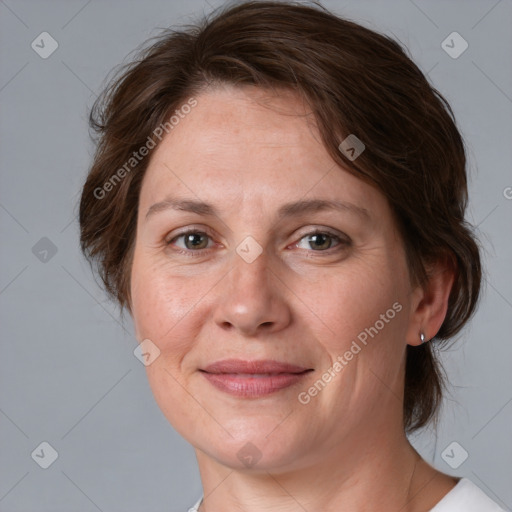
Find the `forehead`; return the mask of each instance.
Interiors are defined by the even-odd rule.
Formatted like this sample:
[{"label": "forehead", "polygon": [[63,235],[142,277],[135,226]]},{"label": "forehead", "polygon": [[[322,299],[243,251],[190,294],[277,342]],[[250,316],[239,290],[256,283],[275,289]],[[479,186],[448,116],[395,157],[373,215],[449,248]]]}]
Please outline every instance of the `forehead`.
[{"label": "forehead", "polygon": [[254,203],[271,202],[275,200],[298,200],[314,190],[314,196],[322,195],[329,199],[357,201],[379,200],[377,191],[336,164],[323,145],[312,114],[299,96],[290,91],[280,91],[278,95],[253,87],[238,88],[226,87],[205,92],[195,97],[197,104],[163,139],[152,155],[141,190],[141,207],[146,208],[153,202],[161,200],[170,193],[187,196],[195,195],[212,203],[219,199],[229,204],[237,204],[250,198]]}]

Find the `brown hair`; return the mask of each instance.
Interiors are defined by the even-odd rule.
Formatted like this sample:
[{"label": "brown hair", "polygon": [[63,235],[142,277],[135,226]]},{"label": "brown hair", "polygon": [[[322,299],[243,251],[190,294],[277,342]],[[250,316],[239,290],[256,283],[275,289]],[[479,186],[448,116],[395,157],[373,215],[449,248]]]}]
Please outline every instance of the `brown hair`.
[{"label": "brown hair", "polygon": [[[445,381],[431,343],[440,344],[457,334],[473,313],[478,301],[482,271],[477,239],[464,219],[467,197],[465,146],[448,103],[407,55],[407,50],[391,38],[334,15],[320,6],[288,2],[251,1],[222,8],[196,25],[177,31],[167,29],[140,52],[139,58],[122,68],[92,107],[89,123],[98,135],[97,150],[83,189],[80,205],[81,248],[91,264],[95,263],[107,292],[123,307],[130,309],[130,277],[140,186],[150,157],[142,158],[131,170],[125,164],[186,100],[213,84],[254,85],[264,88],[286,88],[295,91],[305,99],[314,114],[325,147],[334,160],[358,177],[378,187],[388,200],[403,238],[412,282],[419,285],[427,282],[429,263],[448,256],[456,272],[446,317],[434,340],[417,347],[407,346],[404,406],[404,429],[410,433],[437,418]],[[353,162],[337,147],[350,134],[355,134],[367,147]]]}]

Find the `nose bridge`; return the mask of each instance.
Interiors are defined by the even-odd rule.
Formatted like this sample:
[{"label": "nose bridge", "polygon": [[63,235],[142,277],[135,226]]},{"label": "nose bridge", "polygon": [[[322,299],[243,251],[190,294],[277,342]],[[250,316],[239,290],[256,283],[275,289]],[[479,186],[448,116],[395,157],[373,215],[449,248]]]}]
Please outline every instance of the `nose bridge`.
[{"label": "nose bridge", "polygon": [[[269,256],[263,252],[259,255],[251,254],[253,250],[248,243],[243,242],[238,248],[236,253],[233,257],[232,266],[232,275],[234,287],[234,291],[239,291],[243,293],[244,289],[255,297],[258,295],[271,295],[270,290],[272,271],[269,264]],[[246,258],[245,255],[240,253],[248,249],[246,255],[251,257]]]}]

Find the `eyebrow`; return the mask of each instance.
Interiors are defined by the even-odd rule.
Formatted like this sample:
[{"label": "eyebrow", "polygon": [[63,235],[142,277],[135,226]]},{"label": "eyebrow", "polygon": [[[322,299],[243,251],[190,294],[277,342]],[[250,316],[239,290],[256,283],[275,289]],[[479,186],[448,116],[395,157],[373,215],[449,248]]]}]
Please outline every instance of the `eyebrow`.
[{"label": "eyebrow", "polygon": [[[367,209],[346,201],[319,199],[311,199],[307,200],[300,200],[295,202],[287,203],[280,207],[278,211],[278,220],[303,214],[309,214],[327,210],[341,211],[357,215],[367,221],[371,220],[371,215]],[[188,199],[181,199],[169,197],[161,201],[154,204],[148,209],[146,216],[146,220],[154,214],[171,209],[172,210],[191,212],[203,216],[220,216],[219,210],[209,203]]]}]

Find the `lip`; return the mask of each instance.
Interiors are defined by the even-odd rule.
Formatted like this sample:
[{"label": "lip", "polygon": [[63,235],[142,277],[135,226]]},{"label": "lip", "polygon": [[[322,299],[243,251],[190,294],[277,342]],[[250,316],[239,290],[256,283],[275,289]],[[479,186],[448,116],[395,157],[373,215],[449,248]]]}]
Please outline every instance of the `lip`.
[{"label": "lip", "polygon": [[238,359],[225,359],[206,366],[203,371],[214,374],[263,374],[267,373],[276,374],[280,373],[297,374],[308,370],[308,368],[274,360],[256,360],[250,361]]},{"label": "lip", "polygon": [[226,359],[209,365],[200,371],[211,384],[218,389],[232,395],[242,397],[258,397],[271,394],[289,387],[301,381],[312,369],[273,360],[266,360],[248,361],[236,359]]}]

